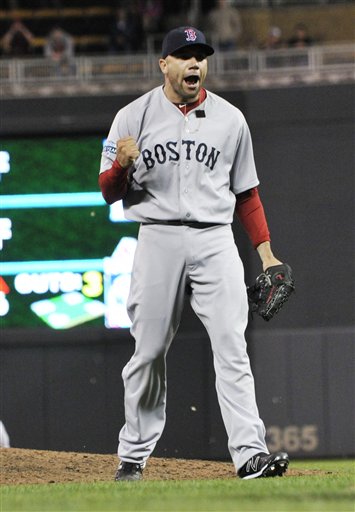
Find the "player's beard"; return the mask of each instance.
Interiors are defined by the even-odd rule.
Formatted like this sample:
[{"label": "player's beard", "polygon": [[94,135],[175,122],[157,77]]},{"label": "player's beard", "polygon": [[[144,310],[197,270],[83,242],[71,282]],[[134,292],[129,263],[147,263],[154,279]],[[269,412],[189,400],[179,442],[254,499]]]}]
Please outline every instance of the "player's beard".
[{"label": "player's beard", "polygon": [[194,91],[188,91],[185,96],[185,102],[189,102],[191,103],[198,100],[200,94],[201,86],[199,81],[197,85],[194,89]]},{"label": "player's beard", "polygon": [[179,103],[192,103],[198,100],[200,92],[202,85],[199,79],[194,88],[189,88],[187,84],[183,81],[180,83],[171,84],[171,86]]},{"label": "player's beard", "polygon": [[[164,90],[165,94],[170,101],[174,103],[192,103],[198,100],[203,84],[206,72],[201,72],[198,74],[192,70],[191,75],[189,75],[186,71],[182,72],[176,72],[172,71],[165,75],[165,81]],[[192,80],[189,84],[186,80],[189,76],[197,76],[197,80],[194,84]]]}]

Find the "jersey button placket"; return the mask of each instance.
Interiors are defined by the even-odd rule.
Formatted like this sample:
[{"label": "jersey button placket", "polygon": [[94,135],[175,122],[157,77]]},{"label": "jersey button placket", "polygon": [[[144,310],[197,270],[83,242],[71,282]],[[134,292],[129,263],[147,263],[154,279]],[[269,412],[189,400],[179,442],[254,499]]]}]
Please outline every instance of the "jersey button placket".
[{"label": "jersey button placket", "polygon": [[188,162],[185,162],[184,179],[184,184],[182,184],[183,198],[182,200],[184,204],[185,214],[185,218],[188,220],[191,216],[191,212],[186,210],[191,208],[191,203],[189,199],[189,188],[187,185],[188,181],[189,183],[189,178],[190,166]]},{"label": "jersey button placket", "polygon": [[[190,189],[189,186],[190,163],[187,159],[188,155],[185,147],[182,153],[182,157],[180,167],[180,211],[182,216],[182,220],[188,221],[191,217],[191,202],[189,196]],[[182,127],[182,139],[186,138],[186,134],[190,133],[188,116],[184,116],[184,123]]]},{"label": "jersey button placket", "polygon": [[189,120],[188,116],[185,116],[184,121],[185,121],[184,130],[186,133],[190,133]]}]

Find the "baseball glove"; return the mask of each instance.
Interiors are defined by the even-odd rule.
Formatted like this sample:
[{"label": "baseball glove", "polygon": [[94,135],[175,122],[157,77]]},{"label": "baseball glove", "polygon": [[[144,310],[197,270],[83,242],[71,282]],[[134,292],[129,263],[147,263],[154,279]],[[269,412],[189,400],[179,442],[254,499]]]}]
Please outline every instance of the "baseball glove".
[{"label": "baseball glove", "polygon": [[269,267],[261,274],[257,277],[255,282],[252,286],[247,287],[247,291],[250,310],[253,314],[255,312],[267,321],[271,320],[289,298],[295,287],[291,267],[286,263]]}]

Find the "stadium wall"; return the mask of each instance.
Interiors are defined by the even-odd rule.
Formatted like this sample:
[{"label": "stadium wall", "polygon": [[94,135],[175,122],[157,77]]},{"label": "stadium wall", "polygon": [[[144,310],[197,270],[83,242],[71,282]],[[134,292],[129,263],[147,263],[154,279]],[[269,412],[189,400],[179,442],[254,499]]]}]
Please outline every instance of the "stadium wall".
[{"label": "stadium wall", "polygon": [[[259,409],[267,427],[269,446],[288,450],[294,457],[354,456],[354,374],[352,368],[354,357],[354,302],[352,277],[354,237],[353,120],[352,116],[353,90],[351,84],[297,88],[219,92],[243,111],[251,128],[263,200],[269,221],[275,253],[293,266],[296,282],[296,293],[281,313],[269,325],[254,317],[247,331],[248,346],[254,370]],[[113,453],[116,448],[118,431],[123,422],[123,391],[120,373],[133,350],[133,342],[126,330],[83,329],[72,331],[27,330],[15,329],[2,330],[0,346],[1,396],[1,418],[9,432],[13,447]],[[206,334],[187,303],[181,328],[169,354],[168,417],[165,431],[155,455],[200,458],[228,458],[225,434],[216,400],[211,352]],[[2,103],[2,137],[57,134],[96,133],[105,136],[115,111],[134,96],[110,97],[62,98],[35,100],[7,100]],[[241,229],[235,225],[235,235],[246,270],[246,282],[251,282],[260,270],[258,259]]]}]

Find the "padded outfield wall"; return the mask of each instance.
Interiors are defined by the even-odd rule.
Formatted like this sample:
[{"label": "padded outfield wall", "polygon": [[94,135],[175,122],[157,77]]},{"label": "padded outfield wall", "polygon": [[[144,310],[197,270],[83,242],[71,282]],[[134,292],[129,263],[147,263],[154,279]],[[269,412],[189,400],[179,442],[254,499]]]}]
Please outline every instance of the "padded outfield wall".
[{"label": "padded outfield wall", "polygon": [[[286,449],[295,457],[338,456],[354,455],[354,279],[354,182],[353,115],[354,95],[352,85],[323,86],[219,92],[242,110],[250,125],[261,186],[260,190],[271,229],[273,247],[276,255],[293,265],[296,282],[296,293],[281,313],[270,324],[254,317],[247,331],[248,345],[254,371],[259,409],[267,427],[269,447],[273,449]],[[84,327],[60,331],[38,328],[2,328],[0,343],[1,398],[1,418],[9,432],[13,446],[19,447],[113,453],[116,449],[117,433],[123,421],[121,370],[134,348],[127,329],[109,330],[88,324]],[[187,303],[181,328],[169,354],[168,415],[166,429],[155,453],[164,456],[228,458],[225,434],[216,400],[211,354],[207,336]],[[105,136],[116,110],[134,96],[110,97],[101,97],[12,100],[3,101],[1,131],[4,140],[29,137],[89,135]],[[246,269],[246,281],[250,283],[260,270],[258,258],[239,226],[235,226],[235,235]]]}]

